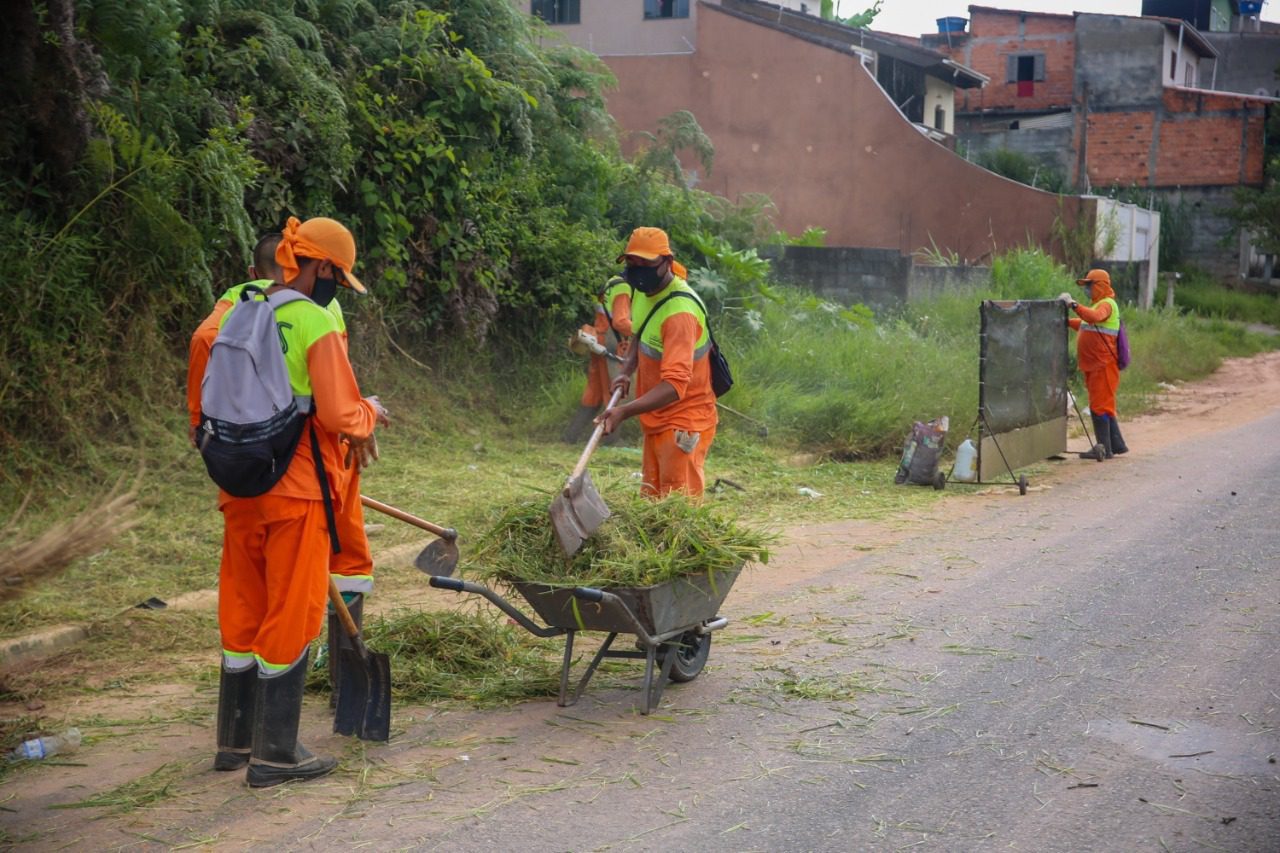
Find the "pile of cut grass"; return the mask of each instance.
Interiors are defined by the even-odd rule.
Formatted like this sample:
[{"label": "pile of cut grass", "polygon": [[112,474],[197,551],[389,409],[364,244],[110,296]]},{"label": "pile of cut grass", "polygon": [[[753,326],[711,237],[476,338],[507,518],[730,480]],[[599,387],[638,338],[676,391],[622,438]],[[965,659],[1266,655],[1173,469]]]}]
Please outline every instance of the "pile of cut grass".
[{"label": "pile of cut grass", "polygon": [[695,574],[737,568],[750,561],[767,562],[773,535],[745,527],[721,512],[676,493],[655,501],[620,489],[605,496],[612,515],[572,558],[566,558],[553,533],[546,497],[524,501],[502,512],[469,559],[467,573],[476,578],[504,583],[531,582],[553,586],[644,587]]},{"label": "pile of cut grass", "polygon": [[[470,612],[445,611],[441,612],[401,612],[386,618],[371,619],[364,627],[364,638],[370,649],[389,655],[392,669],[393,696],[397,700],[412,703],[457,701],[481,708],[517,703],[524,700],[558,695],[559,681],[559,655],[553,647],[508,624],[504,618],[486,611]],[[307,688],[327,693],[328,677],[324,669],[312,669]]]}]

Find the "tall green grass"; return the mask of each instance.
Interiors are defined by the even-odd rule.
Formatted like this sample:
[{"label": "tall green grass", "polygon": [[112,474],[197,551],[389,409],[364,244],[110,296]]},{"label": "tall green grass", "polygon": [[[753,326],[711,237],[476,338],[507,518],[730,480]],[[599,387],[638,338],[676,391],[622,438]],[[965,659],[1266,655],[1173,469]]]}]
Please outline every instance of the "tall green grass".
[{"label": "tall green grass", "polygon": [[[1175,307],[1199,316],[1265,324],[1280,328],[1280,293],[1267,293],[1247,292],[1229,289],[1202,272],[1194,270],[1184,274],[1181,281],[1174,286]],[[1166,286],[1162,284],[1155,297],[1156,304],[1163,305],[1166,297]]]}]

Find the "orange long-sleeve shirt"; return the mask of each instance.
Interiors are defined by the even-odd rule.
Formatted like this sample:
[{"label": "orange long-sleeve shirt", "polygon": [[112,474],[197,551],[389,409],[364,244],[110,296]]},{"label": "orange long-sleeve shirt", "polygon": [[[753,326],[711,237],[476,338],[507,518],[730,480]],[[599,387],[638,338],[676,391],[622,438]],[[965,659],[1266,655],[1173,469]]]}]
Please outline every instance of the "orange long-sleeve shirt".
[{"label": "orange long-sleeve shirt", "polygon": [[1068,319],[1069,327],[1078,332],[1077,343],[1077,359],[1080,369],[1085,372],[1101,369],[1116,363],[1118,354],[1116,337],[1085,329],[1081,331],[1080,327],[1084,323],[1095,325],[1101,324],[1111,316],[1112,308],[1108,302],[1100,302],[1094,307],[1077,304],[1075,311],[1078,317]]},{"label": "orange long-sleeve shirt", "polygon": [[654,358],[643,345],[638,353],[636,380],[636,396],[640,397],[661,382],[667,381],[675,390],[679,398],[671,404],[638,416],[644,431],[648,434],[674,429],[696,432],[706,431],[717,423],[716,399],[711,385],[710,364],[705,352],[695,359],[695,350],[704,330],[693,313],[681,312],[667,317],[661,324],[662,351],[659,358]]}]

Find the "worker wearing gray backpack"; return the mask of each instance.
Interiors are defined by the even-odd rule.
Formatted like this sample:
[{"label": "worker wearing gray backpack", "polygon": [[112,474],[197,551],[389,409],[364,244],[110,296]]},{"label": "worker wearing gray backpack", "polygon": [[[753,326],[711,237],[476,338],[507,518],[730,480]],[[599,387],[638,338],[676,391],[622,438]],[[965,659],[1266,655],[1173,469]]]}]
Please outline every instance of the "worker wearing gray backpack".
[{"label": "worker wearing gray backpack", "polygon": [[202,382],[200,426],[196,438],[210,475],[221,488],[218,505],[224,516],[224,541],[219,583],[219,621],[224,655],[219,699],[217,768],[230,770],[248,764],[247,783],[256,788],[325,775],[337,765],[334,759],[315,756],[299,743],[297,737],[310,642],[319,635],[326,604],[330,553],[341,549],[332,519],[342,497],[336,476],[342,465],[339,434],[358,446],[372,438],[376,423],[386,423],[386,413],[376,398],[361,399],[335,317],[324,308],[340,285],[365,290],[352,271],[357,253],[351,233],[334,219],[289,220],[276,253],[283,285],[247,287],[224,317]]}]

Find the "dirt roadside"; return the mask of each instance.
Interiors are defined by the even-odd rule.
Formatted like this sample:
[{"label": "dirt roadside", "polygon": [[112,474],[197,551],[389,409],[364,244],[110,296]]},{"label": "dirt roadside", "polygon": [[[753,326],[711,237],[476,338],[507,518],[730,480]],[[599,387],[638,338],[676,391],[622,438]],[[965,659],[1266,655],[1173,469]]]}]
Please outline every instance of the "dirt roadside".
[{"label": "dirt roadside", "polygon": [[[324,848],[332,822],[363,817],[389,804],[439,811],[445,820],[479,816],[535,796],[542,787],[562,784],[563,776],[539,772],[586,766],[592,753],[612,744],[644,742],[653,732],[700,724],[699,702],[711,701],[708,685],[689,684],[687,700],[671,693],[661,714],[647,719],[635,713],[629,691],[608,690],[593,698],[589,713],[536,702],[507,711],[482,713],[421,707],[397,709],[396,735],[387,746],[368,746],[328,735],[326,710],[312,702],[304,713],[303,732],[311,746],[343,756],[344,768],[329,781],[266,792],[248,792],[238,774],[215,774],[208,769],[215,687],[174,678],[127,697],[91,693],[44,713],[98,721],[98,740],[65,762],[28,768],[0,782],[0,826],[6,841],[41,850],[88,843],[97,849],[142,846],[211,845],[230,848],[280,841],[283,826],[305,827],[284,846]],[[792,529],[768,570],[749,572],[735,588],[731,603],[744,622],[737,637],[760,632],[766,614],[823,572],[864,552],[893,548],[940,524],[959,524],[1017,496],[1012,487],[961,491],[926,512],[875,522],[833,522]],[[1122,424],[1135,459],[1223,428],[1249,422],[1280,407],[1280,352],[1226,362],[1210,379],[1169,390],[1154,413]],[[1070,459],[1037,476],[1033,489],[1050,489],[1064,480],[1090,474],[1098,464]],[[482,760],[507,762],[525,778],[477,777],[466,769]],[[736,679],[751,677],[731,653],[735,635],[729,633],[724,663]],[[106,792],[112,801],[97,807],[51,810],[47,807],[79,803]],[[573,747],[553,736],[567,727],[582,734]],[[623,779],[585,778],[581,784],[602,789]],[[662,773],[660,749],[648,773]],[[859,578],[857,584],[884,583],[884,576]],[[22,715],[22,708],[0,707],[5,716]],[[400,799],[399,790],[413,791],[411,802]],[[857,596],[856,585],[842,593]]]}]

